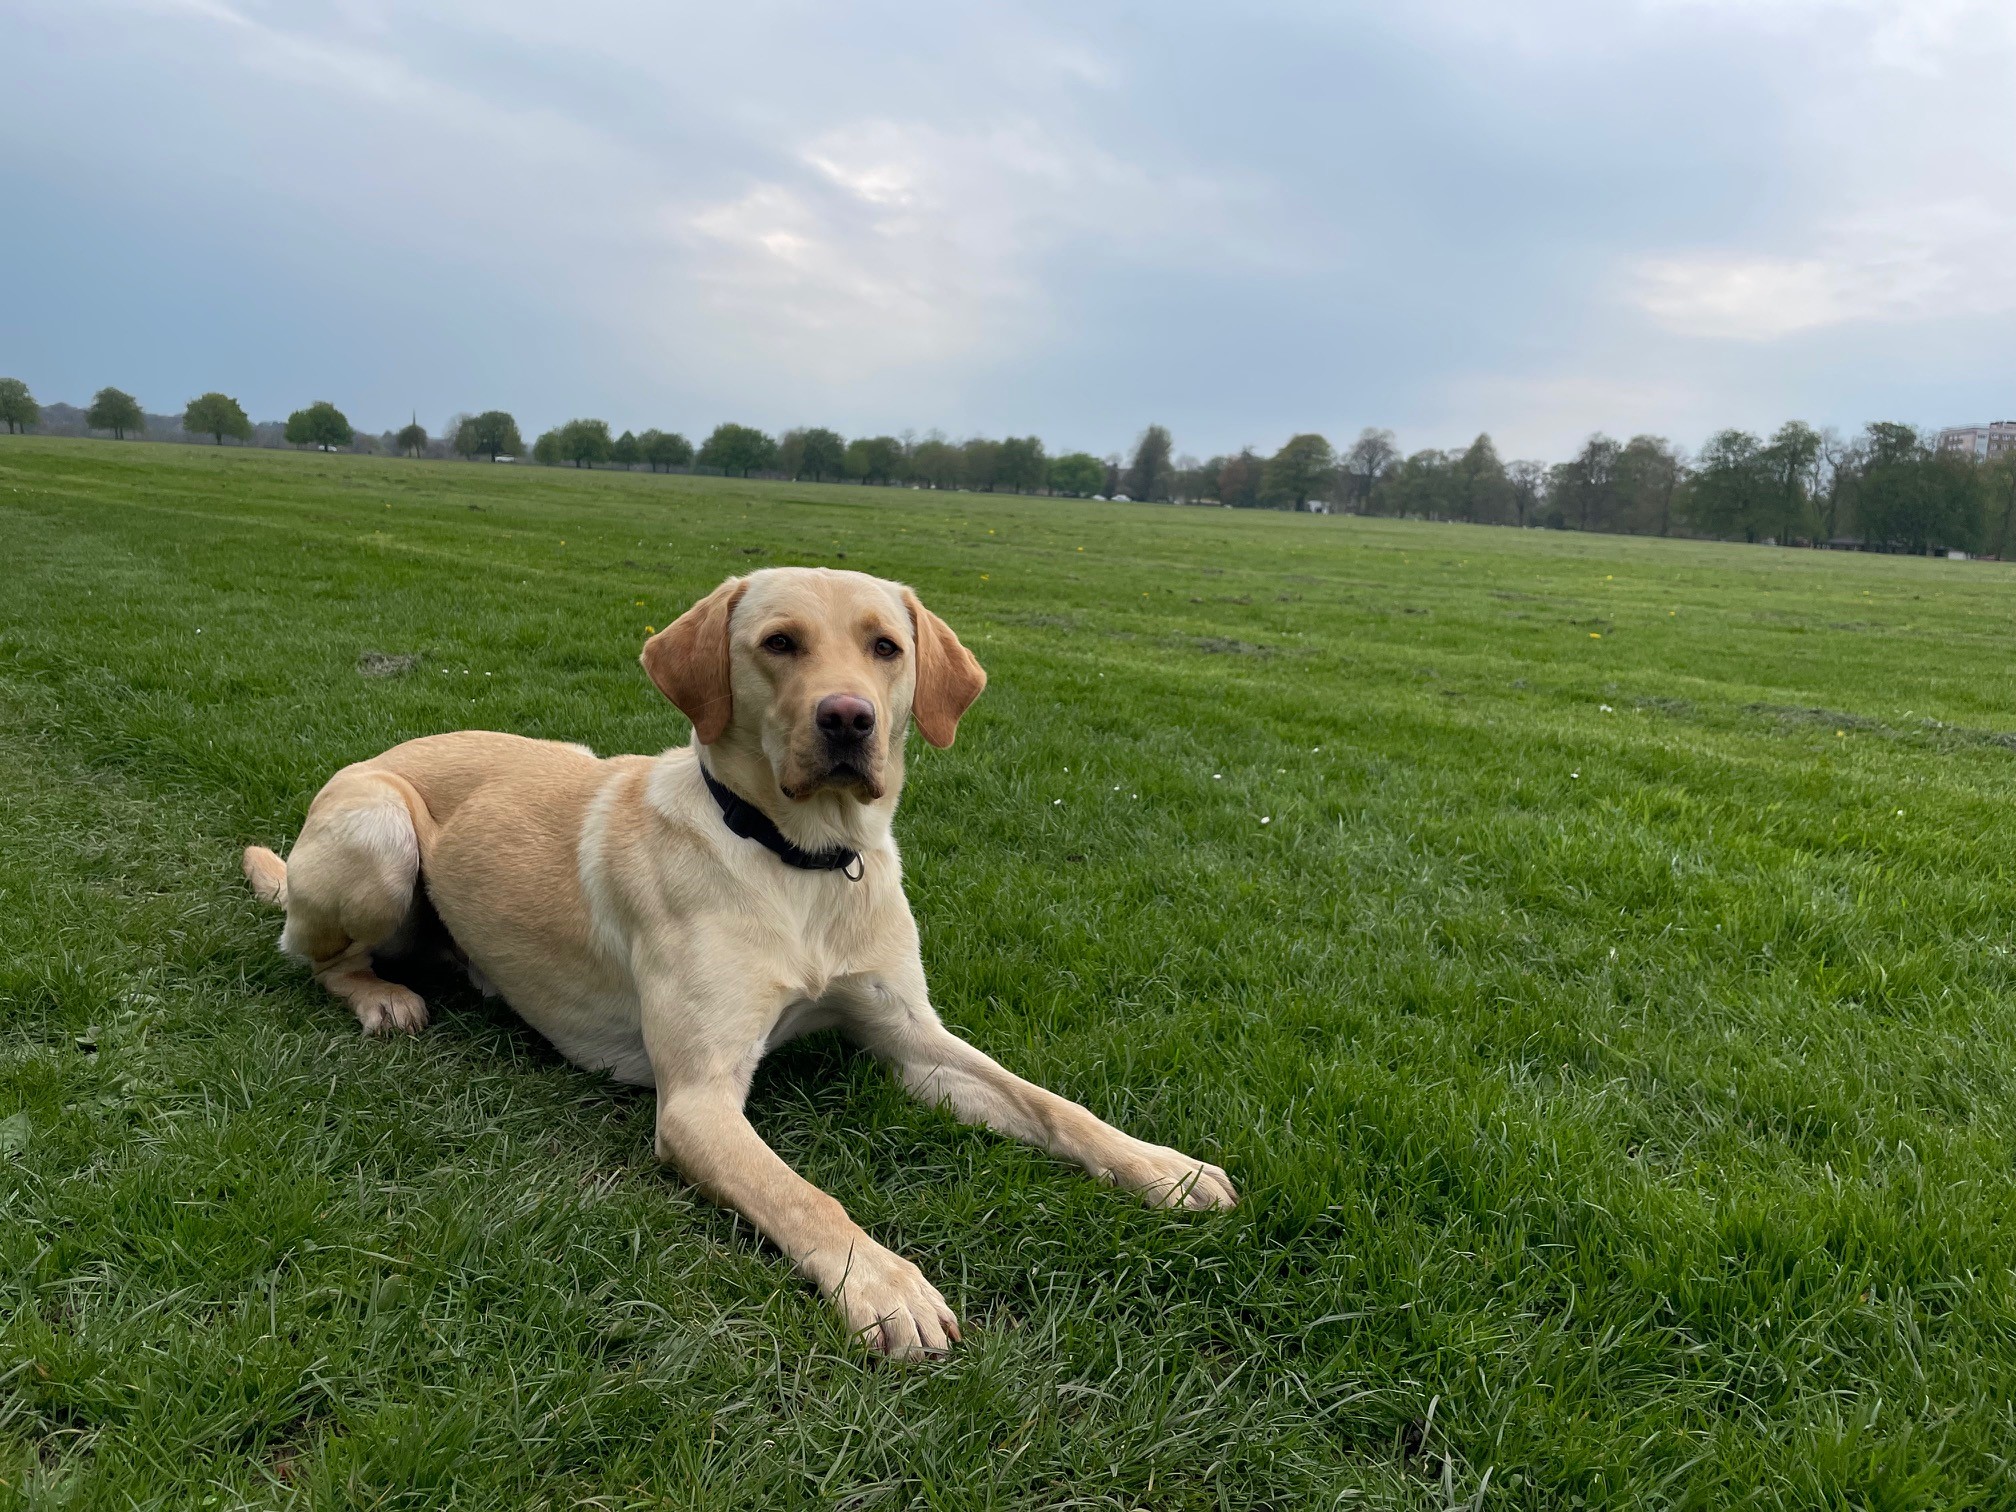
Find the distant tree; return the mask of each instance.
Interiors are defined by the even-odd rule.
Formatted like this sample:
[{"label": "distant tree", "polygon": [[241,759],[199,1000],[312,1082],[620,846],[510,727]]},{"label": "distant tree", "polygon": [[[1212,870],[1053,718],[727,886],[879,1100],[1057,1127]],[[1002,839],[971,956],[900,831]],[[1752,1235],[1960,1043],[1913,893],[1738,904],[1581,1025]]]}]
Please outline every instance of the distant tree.
[{"label": "distant tree", "polygon": [[326,451],[348,446],[354,435],[352,427],[341,411],[328,401],[317,401],[304,409],[293,412],[286,423],[285,438],[289,445],[310,446]]},{"label": "distant tree", "polygon": [[867,443],[868,461],[867,478],[885,484],[893,481],[905,464],[905,447],[899,439],[886,435],[870,438]]},{"label": "distant tree", "polygon": [[1532,460],[1519,460],[1508,465],[1506,471],[1513,522],[1519,529],[1538,523],[1545,503],[1548,472],[1547,464]]},{"label": "distant tree", "polygon": [[1189,504],[1218,503],[1218,477],[1226,459],[1221,454],[1201,461],[1192,456],[1184,455],[1176,459],[1173,491],[1178,501]]},{"label": "distant tree", "polygon": [[1760,461],[1770,477],[1769,529],[1782,544],[1790,545],[1798,538],[1811,535],[1811,490],[1815,477],[1822,437],[1811,426],[1797,420],[1784,423],[1764,449]]},{"label": "distant tree", "polygon": [[40,411],[25,381],[14,378],[0,379],[0,421],[4,421],[11,435],[33,427],[39,422]]},{"label": "distant tree", "polygon": [[692,444],[680,433],[668,433],[655,429],[648,429],[639,439],[639,449],[641,457],[653,471],[689,465],[694,456]]},{"label": "distant tree", "polygon": [[467,422],[472,446],[464,455],[486,454],[493,462],[501,455],[517,456],[525,449],[514,417],[508,412],[493,409],[475,416]]},{"label": "distant tree", "polygon": [[430,439],[425,428],[417,422],[417,417],[406,427],[402,428],[394,439],[394,443],[398,451],[412,457],[424,456]]},{"label": "distant tree", "polygon": [[1774,509],[1773,482],[1762,442],[1755,435],[1734,428],[1715,432],[1701,448],[1690,483],[1689,500],[1690,523],[1706,534],[1755,541],[1763,534]]},{"label": "distant tree", "polygon": [[1389,430],[1366,427],[1340,459],[1348,505],[1362,512],[1370,512],[1379,482],[1400,457],[1393,433]]},{"label": "distant tree", "polygon": [[1037,436],[1011,437],[1002,441],[998,458],[999,482],[1017,493],[1039,489],[1044,485],[1048,471],[1048,460],[1043,443]]},{"label": "distant tree", "polygon": [[827,428],[814,427],[789,429],[778,438],[777,470],[785,477],[794,480],[810,479],[815,482],[844,476],[847,444],[837,433]]},{"label": "distant tree", "polygon": [[1099,492],[1105,481],[1105,465],[1097,458],[1083,452],[1073,452],[1051,459],[1048,469],[1048,484],[1054,492],[1075,497],[1090,497]]},{"label": "distant tree", "polygon": [[1862,445],[1869,466],[1874,467],[1903,464],[1921,460],[1925,449],[1917,430],[1911,425],[1893,422],[1873,422],[1865,428]]},{"label": "distant tree", "polygon": [[974,436],[960,445],[961,461],[960,480],[967,489],[993,491],[999,481],[1001,442]]},{"label": "distant tree", "polygon": [[1435,520],[1456,517],[1460,494],[1456,463],[1461,454],[1423,448],[1389,467],[1380,481],[1376,499],[1381,513]]},{"label": "distant tree", "polygon": [[841,456],[841,475],[858,481],[872,483],[886,483],[892,480],[903,464],[904,458],[902,444],[894,437],[882,436],[870,438],[859,438],[846,444]]},{"label": "distant tree", "polygon": [[1659,436],[1641,435],[1633,437],[1618,455],[1615,470],[1620,528],[1635,533],[1669,534],[1673,519],[1673,509],[1684,470],[1682,460],[1669,442]]},{"label": "distant tree", "polygon": [[1821,432],[1814,499],[1818,541],[1823,543],[1837,539],[1848,524],[1851,504],[1865,459],[1860,446],[1845,439],[1830,427]]},{"label": "distant tree", "polygon": [[1456,518],[1474,523],[1502,524],[1512,516],[1511,488],[1505,469],[1490,435],[1481,433],[1453,463],[1453,511]]},{"label": "distant tree", "polygon": [[1221,466],[1218,479],[1218,498],[1222,504],[1236,508],[1257,508],[1262,504],[1265,463],[1249,445],[1225,461]]},{"label": "distant tree", "polygon": [[134,397],[114,387],[105,387],[96,393],[86,415],[86,424],[90,429],[111,431],[116,439],[123,440],[128,432],[145,433],[144,413]]},{"label": "distant tree", "polygon": [[1867,457],[1857,489],[1856,510],[1865,539],[1891,548],[1920,553],[1937,547],[1978,550],[1982,532],[1983,480],[1972,458],[1958,453],[1934,451],[1910,426],[1881,421],[1866,428],[1862,448]]},{"label": "distant tree", "polygon": [[472,460],[481,453],[475,418],[471,416],[463,416],[453,425],[451,445],[456,454],[467,460]]},{"label": "distant tree", "polygon": [[1574,459],[1555,468],[1550,484],[1550,495],[1561,512],[1562,523],[1583,531],[1614,529],[1617,513],[1616,464],[1622,448],[1612,439],[1599,433],[1592,435]]},{"label": "distant tree", "polygon": [[613,447],[607,422],[599,419],[574,419],[560,427],[558,439],[559,453],[562,459],[571,462],[579,469],[610,460]]},{"label": "distant tree", "polygon": [[1168,428],[1151,423],[1137,440],[1135,451],[1120,486],[1132,500],[1142,501],[1170,499],[1173,480],[1172,441]]},{"label": "distant tree", "polygon": [[746,477],[753,472],[773,470],[778,460],[778,445],[769,435],[755,428],[732,423],[724,423],[717,426],[700,448],[698,462],[700,466],[717,469],[724,473]]},{"label": "distant tree", "polygon": [[537,464],[548,466],[557,466],[563,461],[560,438],[560,431],[556,428],[542,433],[536,440],[532,449],[532,457]]},{"label": "distant tree", "polygon": [[637,464],[641,459],[641,448],[638,439],[633,432],[626,430],[612,444],[610,454],[611,460],[627,469]]},{"label": "distant tree", "polygon": [[963,460],[960,449],[947,441],[934,431],[911,450],[906,468],[912,480],[934,489],[949,489],[957,487],[961,479]]},{"label": "distant tree", "polygon": [[1270,504],[1298,511],[1306,509],[1311,501],[1325,496],[1334,480],[1336,460],[1332,445],[1321,434],[1305,433],[1293,437],[1264,465],[1262,494]]},{"label": "distant tree", "polygon": [[1116,499],[1123,496],[1123,471],[1120,456],[1115,452],[1104,459],[1106,467],[1105,494],[1110,499]]},{"label": "distant tree", "polygon": [[2016,451],[2006,451],[1982,467],[1981,476],[1984,511],[1983,550],[2006,561],[2016,546]]},{"label": "distant tree", "polygon": [[794,427],[785,430],[777,437],[778,449],[778,470],[785,479],[796,481],[805,477],[804,458],[806,428]]},{"label": "distant tree", "polygon": [[813,427],[801,432],[800,454],[795,468],[786,464],[783,470],[792,477],[809,477],[815,482],[842,476],[848,446],[839,434],[829,428]]},{"label": "distant tree", "polygon": [[1984,533],[1985,471],[1972,457],[1951,451],[1931,451],[1924,462],[1932,508],[1933,521],[1927,533],[1926,547],[1959,549],[1978,553]]},{"label": "distant tree", "polygon": [[211,434],[216,445],[220,446],[227,435],[242,442],[250,440],[253,433],[252,424],[238,401],[221,393],[209,392],[189,402],[182,417],[182,429],[190,435]]}]

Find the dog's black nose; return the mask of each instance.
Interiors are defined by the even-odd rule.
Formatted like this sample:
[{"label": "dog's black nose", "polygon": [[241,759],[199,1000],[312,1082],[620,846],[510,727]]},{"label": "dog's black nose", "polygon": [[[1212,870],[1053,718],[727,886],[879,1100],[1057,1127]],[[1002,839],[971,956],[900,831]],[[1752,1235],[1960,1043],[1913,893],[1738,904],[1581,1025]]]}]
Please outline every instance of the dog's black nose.
[{"label": "dog's black nose", "polygon": [[877,718],[873,704],[866,699],[853,694],[830,694],[821,699],[816,707],[815,716],[817,725],[829,738],[862,737],[872,732]]}]

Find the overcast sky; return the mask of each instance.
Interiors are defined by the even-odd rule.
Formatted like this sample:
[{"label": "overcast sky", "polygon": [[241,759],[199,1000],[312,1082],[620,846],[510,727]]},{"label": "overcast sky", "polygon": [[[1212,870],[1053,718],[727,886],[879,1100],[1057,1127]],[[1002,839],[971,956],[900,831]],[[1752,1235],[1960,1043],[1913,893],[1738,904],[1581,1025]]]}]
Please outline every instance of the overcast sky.
[{"label": "overcast sky", "polygon": [[1952,422],[2016,416],[2016,3],[2006,0],[1423,0],[1374,4],[674,4],[527,0],[0,0],[0,368],[51,402],[117,383],[159,412],[221,387],[263,419],[326,396],[368,430],[496,406],[533,430],[580,414],[701,434],[721,419],[866,432],[1038,433],[1055,449],[1120,450],[1152,419],[1191,454],[1390,425],[1408,450],[1493,432],[1505,456],[1561,456],[1592,430],[1661,432],[1690,447],[1721,424]]}]

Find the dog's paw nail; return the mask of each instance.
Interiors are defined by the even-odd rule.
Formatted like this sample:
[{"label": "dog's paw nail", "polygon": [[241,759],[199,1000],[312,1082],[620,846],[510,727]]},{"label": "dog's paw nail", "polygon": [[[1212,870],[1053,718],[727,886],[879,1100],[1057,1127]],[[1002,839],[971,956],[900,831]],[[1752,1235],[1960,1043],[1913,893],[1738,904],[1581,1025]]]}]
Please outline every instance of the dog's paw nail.
[{"label": "dog's paw nail", "polygon": [[416,1034],[426,1027],[428,1019],[425,1003],[417,994],[402,990],[398,995],[387,994],[358,1003],[357,1010],[361,1031],[367,1037],[380,1037],[396,1032]]},{"label": "dog's paw nail", "polygon": [[858,1255],[834,1300],[860,1340],[873,1353],[895,1360],[944,1358],[959,1335],[956,1319],[944,1300],[913,1263],[886,1252],[882,1255]]}]

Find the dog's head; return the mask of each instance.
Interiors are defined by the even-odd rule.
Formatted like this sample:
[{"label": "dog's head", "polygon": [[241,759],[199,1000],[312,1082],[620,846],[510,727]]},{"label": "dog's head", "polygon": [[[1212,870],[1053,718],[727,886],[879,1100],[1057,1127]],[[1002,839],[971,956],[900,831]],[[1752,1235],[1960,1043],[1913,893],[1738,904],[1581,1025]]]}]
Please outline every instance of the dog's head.
[{"label": "dog's head", "polygon": [[901,736],[911,718],[933,746],[951,746],[960,718],[985,686],[985,672],[944,622],[925,608],[909,588],[857,572],[813,568],[775,568],[728,580],[646,643],[640,660],[655,684],[691,720],[699,744],[762,754],[782,795],[799,803],[825,791],[874,803],[901,778]]}]

